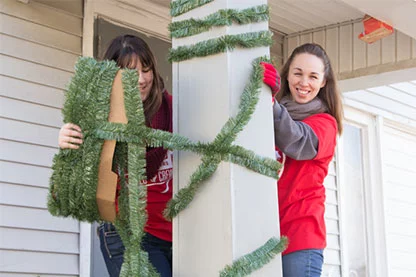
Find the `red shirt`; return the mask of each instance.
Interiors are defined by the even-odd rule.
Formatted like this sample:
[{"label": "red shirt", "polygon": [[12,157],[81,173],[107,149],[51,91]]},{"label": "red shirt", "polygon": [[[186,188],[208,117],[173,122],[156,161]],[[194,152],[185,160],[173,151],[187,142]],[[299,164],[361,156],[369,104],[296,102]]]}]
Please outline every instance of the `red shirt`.
[{"label": "red shirt", "polygon": [[288,248],[283,253],[283,255],[299,250],[312,249],[324,249],[326,246],[326,230],[324,218],[325,206],[325,188],[323,183],[328,171],[328,166],[334,155],[336,143],[337,125],[335,118],[328,114],[320,113],[301,120],[312,128],[319,140],[317,156],[314,159],[301,161],[285,156],[283,167],[280,178],[278,182],[278,195],[281,235],[287,236],[289,240]]},{"label": "red shirt", "polygon": [[142,184],[147,186],[147,204],[146,209],[148,214],[148,218],[144,230],[149,233],[157,237],[167,241],[172,241],[172,222],[166,220],[163,216],[163,211],[165,210],[167,202],[172,198],[172,194],[173,188],[172,184],[173,166],[173,151],[167,151],[165,158],[156,175],[152,179],[142,182]]}]

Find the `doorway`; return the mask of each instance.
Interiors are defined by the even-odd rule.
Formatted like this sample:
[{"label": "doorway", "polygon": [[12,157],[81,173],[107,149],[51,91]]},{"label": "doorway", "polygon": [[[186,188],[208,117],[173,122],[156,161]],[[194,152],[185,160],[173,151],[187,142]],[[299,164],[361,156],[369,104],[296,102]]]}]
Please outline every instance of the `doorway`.
[{"label": "doorway", "polygon": [[[167,58],[168,52],[171,47],[171,43],[125,26],[119,23],[112,22],[112,21],[100,16],[95,19],[94,24],[94,58],[98,59],[102,59],[106,49],[113,38],[120,35],[129,34],[139,37],[146,41],[155,56],[158,69],[160,74],[163,78],[165,87],[172,94],[172,67]],[[109,276],[101,253],[99,239],[96,231],[99,224],[95,223],[92,226],[91,239],[92,243],[91,250],[91,277],[107,277]]]}]

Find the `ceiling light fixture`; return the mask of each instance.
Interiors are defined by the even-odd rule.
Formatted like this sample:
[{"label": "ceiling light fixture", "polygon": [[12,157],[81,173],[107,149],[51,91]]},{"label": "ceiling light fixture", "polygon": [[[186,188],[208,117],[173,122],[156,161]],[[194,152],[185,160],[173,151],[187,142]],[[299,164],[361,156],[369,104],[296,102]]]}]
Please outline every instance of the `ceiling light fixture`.
[{"label": "ceiling light fixture", "polygon": [[359,34],[358,38],[370,44],[387,36],[393,33],[393,27],[369,15],[365,15],[363,19],[364,31],[363,33]]}]

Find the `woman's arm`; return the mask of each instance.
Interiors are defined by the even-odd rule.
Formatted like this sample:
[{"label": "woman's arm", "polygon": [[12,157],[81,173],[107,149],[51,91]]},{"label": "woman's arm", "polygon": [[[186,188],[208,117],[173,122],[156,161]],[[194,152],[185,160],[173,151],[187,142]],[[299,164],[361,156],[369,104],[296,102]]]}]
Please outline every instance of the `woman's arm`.
[{"label": "woman's arm", "polygon": [[308,160],[312,159],[317,155],[318,145],[318,138],[310,126],[300,121],[294,121],[289,114],[285,107],[276,102],[275,102],[273,106],[274,125],[275,141],[276,146],[286,155],[296,160]]}]

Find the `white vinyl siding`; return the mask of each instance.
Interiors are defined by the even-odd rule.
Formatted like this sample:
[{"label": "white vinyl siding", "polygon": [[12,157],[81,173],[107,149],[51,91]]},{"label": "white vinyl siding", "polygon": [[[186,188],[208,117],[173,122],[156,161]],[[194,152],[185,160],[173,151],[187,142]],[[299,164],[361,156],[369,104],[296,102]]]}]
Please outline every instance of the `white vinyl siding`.
[{"label": "white vinyl siding", "polygon": [[385,189],[386,189],[385,203],[387,240],[389,259],[390,276],[416,276],[416,265],[414,261],[416,260],[416,188],[416,170],[414,165],[416,164],[416,134],[397,129],[390,125],[386,124],[384,128],[383,146],[384,176]]},{"label": "white vinyl siding", "polygon": [[325,218],[327,233],[327,246],[324,252],[324,264],[323,269],[322,276],[341,276],[340,244],[339,216],[338,213],[339,210],[338,205],[338,191],[337,184],[336,161],[335,157],[331,162],[329,166],[328,174],[324,181],[324,184],[326,189]]},{"label": "white vinyl siding", "polygon": [[63,104],[65,87],[74,71],[74,65],[82,50],[82,0],[71,1],[67,8],[56,6],[59,1],[31,1],[27,4],[14,0],[2,0],[0,6],[0,164],[0,275],[6,277],[61,276],[69,277],[79,276],[80,228],[78,221],[50,216],[47,207],[47,197],[52,159],[57,150],[57,137],[59,129],[62,124],[61,108]]}]

